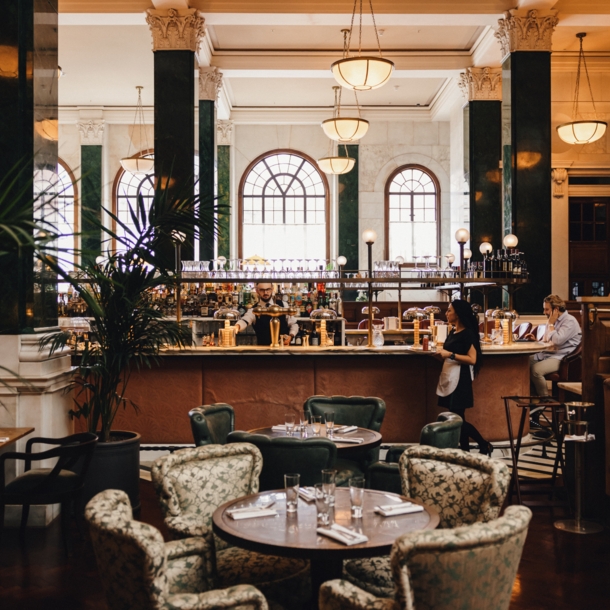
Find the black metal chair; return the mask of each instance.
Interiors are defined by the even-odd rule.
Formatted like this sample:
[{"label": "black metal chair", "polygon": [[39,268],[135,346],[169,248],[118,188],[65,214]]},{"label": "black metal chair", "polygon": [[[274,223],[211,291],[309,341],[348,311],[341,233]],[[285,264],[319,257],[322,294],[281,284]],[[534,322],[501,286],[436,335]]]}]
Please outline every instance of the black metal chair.
[{"label": "black metal chair", "polygon": [[228,435],[227,443],[251,443],[259,449],[263,457],[263,465],[259,480],[259,491],[284,488],[284,474],[291,473],[300,473],[300,486],[311,486],[322,481],[321,470],[335,467],[337,451],[335,443],[325,438],[315,438],[301,439],[293,437],[281,437],[271,438],[264,435],[256,434],[240,431],[235,431]]},{"label": "black metal chair", "polygon": [[228,434],[234,430],[234,410],[229,404],[223,403],[215,403],[194,408],[189,412],[189,416],[194,440],[196,446],[202,446],[210,444],[226,444]]},{"label": "black metal chair", "polygon": [[[94,433],[80,433],[61,438],[46,438],[40,437],[32,438],[27,441],[25,452],[6,452],[0,456],[0,538],[3,531],[5,505],[22,505],[21,533],[23,534],[29,517],[29,510],[31,505],[61,504],[61,518],[62,532],[66,551],[69,551],[68,525],[72,505],[77,506],[79,497],[83,489],[84,482],[98,438]],[[24,473],[5,485],[5,463],[9,460],[25,461]],[[32,462],[58,459],[52,468],[32,468]],[[37,443],[56,447],[41,452],[33,453],[31,448]]]}]

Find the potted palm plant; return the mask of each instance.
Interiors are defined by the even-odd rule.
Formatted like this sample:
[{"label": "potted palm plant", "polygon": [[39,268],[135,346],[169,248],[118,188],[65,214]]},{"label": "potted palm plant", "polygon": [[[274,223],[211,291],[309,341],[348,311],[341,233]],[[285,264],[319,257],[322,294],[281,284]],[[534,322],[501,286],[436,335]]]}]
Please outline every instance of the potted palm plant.
[{"label": "potted palm plant", "polygon": [[[76,274],[66,273],[55,260],[46,261],[57,274],[78,292],[86,304],[91,321],[94,340],[86,343],[80,355],[74,380],[74,407],[71,411],[72,416],[85,422],[87,430],[98,434],[99,440],[88,474],[88,483],[83,498],[84,502],[103,489],[114,488],[126,491],[135,510],[139,508],[139,433],[113,430],[114,419],[121,408],[138,407],[125,397],[132,370],[159,364],[159,353],[166,346],[184,346],[192,343],[190,330],[177,322],[165,319],[150,299],[152,292],[161,286],[176,285],[177,273],[171,260],[172,242],[179,237],[214,234],[215,214],[219,207],[213,202],[200,201],[198,196],[182,196],[173,189],[160,187],[156,189],[149,209],[140,195],[129,208],[131,223],[127,224],[109,210],[104,210],[119,230],[112,230],[103,226],[96,215],[88,214],[90,222],[116,242],[116,250],[95,261],[84,252]],[[66,345],[71,339],[69,332],[48,335],[43,341],[54,351]]]}]

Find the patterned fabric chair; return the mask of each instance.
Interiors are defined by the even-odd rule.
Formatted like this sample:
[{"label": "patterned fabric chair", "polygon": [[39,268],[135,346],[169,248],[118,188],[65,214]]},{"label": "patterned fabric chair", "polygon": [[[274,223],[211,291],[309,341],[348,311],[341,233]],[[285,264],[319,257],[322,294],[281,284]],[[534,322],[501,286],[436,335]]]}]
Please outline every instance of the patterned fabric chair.
[{"label": "patterned fabric chair", "polygon": [[209,405],[204,405],[193,409],[189,411],[189,415],[194,441],[196,446],[202,446],[210,444],[226,444],[227,435],[234,430],[234,412],[233,407],[225,403],[216,403]]},{"label": "patterned fabric chair", "polygon": [[[479,522],[486,522],[497,518],[507,493],[510,476],[509,470],[504,463],[479,454],[473,454],[456,449],[439,449],[427,446],[411,446],[403,453],[399,463],[403,495],[423,502],[437,509],[440,514],[439,528],[452,528]],[[388,556],[347,561],[344,566],[345,577],[356,585],[377,596],[392,598],[395,593]]]},{"label": "patterned fabric chair", "polygon": [[191,538],[165,543],[160,532],[153,526],[133,520],[131,507],[126,493],[118,490],[106,490],[93,497],[87,505],[85,515],[89,525],[97,562],[109,607],[115,610],[146,610],[150,609],[189,610],[228,608],[248,608],[266,610],[268,606],[262,593],[252,586],[242,585],[223,590],[206,591],[210,585],[206,556],[209,551],[207,543],[201,538]]},{"label": "patterned fabric chair", "polygon": [[200,447],[183,449],[158,459],[154,462],[151,472],[153,484],[160,502],[166,525],[175,538],[199,536],[206,540],[210,551],[210,570],[214,587],[224,587],[248,582],[260,588],[266,596],[276,601],[282,601],[288,593],[302,592],[301,599],[308,599],[308,587],[309,565],[307,561],[259,554],[229,545],[212,533],[212,515],[219,506],[230,500],[259,492],[259,477],[262,467],[262,455],[256,447],[247,443],[235,443],[226,445],[208,445]]},{"label": "patterned fabric chair", "polygon": [[503,517],[484,523],[476,523],[452,529],[414,531],[399,537],[393,545],[391,556],[392,573],[396,587],[396,597],[378,598],[344,580],[333,580],[323,584],[320,590],[319,604],[320,610],[463,610],[508,610],[511,594],[532,512],[525,506],[509,506]]}]

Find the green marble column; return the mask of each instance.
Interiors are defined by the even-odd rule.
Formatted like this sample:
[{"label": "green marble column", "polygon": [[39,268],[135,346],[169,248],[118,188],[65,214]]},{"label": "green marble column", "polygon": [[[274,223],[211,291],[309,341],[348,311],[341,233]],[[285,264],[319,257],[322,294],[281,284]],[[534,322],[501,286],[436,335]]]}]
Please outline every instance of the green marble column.
[{"label": "green marble column", "polygon": [[[354,167],[349,173],[338,175],[338,254],[346,257],[347,261],[344,270],[357,270],[359,265],[359,145],[349,145],[345,147],[341,145],[338,151],[339,156],[348,156],[357,160]],[[355,300],[358,291],[344,291],[343,300]]]},{"label": "green marble column", "polygon": [[217,151],[218,191],[218,205],[223,207],[218,214],[218,246],[217,250],[219,256],[225,256],[228,260],[230,257],[230,205],[231,201],[230,196],[231,172],[230,161],[230,145],[218,145]]},{"label": "green marble column", "polygon": [[[215,183],[216,163],[216,154],[215,135],[216,131],[215,108],[215,101],[199,99],[199,188],[202,205],[208,205],[214,200],[216,193]],[[201,236],[199,247],[200,260],[212,260],[215,256],[214,237],[210,234]]]},{"label": "green marble column", "polygon": [[[23,214],[24,220],[40,219],[53,204],[52,199],[41,208],[42,200],[34,202],[35,196],[56,181],[57,163],[57,91],[58,87],[57,58],[57,1],[53,0],[44,3],[33,0],[14,0],[4,3],[0,28],[0,42],[3,50],[0,83],[0,177],[3,181],[2,222],[10,225],[16,221],[15,212]],[[0,258],[0,334],[17,334],[31,331],[36,327],[52,326],[57,323],[56,278],[33,263],[32,249],[26,248],[17,249],[13,240],[4,233],[0,249],[4,253]],[[12,202],[17,203],[15,207],[8,206]],[[16,178],[11,188],[8,184]]]},{"label": "green marble column", "polygon": [[99,226],[88,215],[93,216],[99,220],[101,216],[102,200],[102,145],[81,145],[81,207],[87,213],[81,213],[83,235],[81,241],[83,257],[93,261],[101,254],[101,236]]}]

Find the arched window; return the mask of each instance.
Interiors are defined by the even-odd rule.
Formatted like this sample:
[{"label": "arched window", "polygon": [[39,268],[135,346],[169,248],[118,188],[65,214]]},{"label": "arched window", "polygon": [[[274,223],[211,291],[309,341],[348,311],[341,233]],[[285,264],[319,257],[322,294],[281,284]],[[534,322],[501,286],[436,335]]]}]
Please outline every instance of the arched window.
[{"label": "arched window", "polygon": [[438,256],[440,247],[440,190],[438,181],[434,174],[424,167],[415,165],[408,165],[399,168],[391,175],[386,184],[385,205],[385,259],[392,260],[401,255],[407,262],[413,261],[413,257],[430,256]]},{"label": "arched window", "polygon": [[325,177],[315,166],[313,160],[303,154],[290,150],[278,150],[266,154],[256,159],[244,173],[239,190],[239,258],[249,258],[257,255],[266,259],[326,259],[329,255],[329,224],[328,185]]}]

